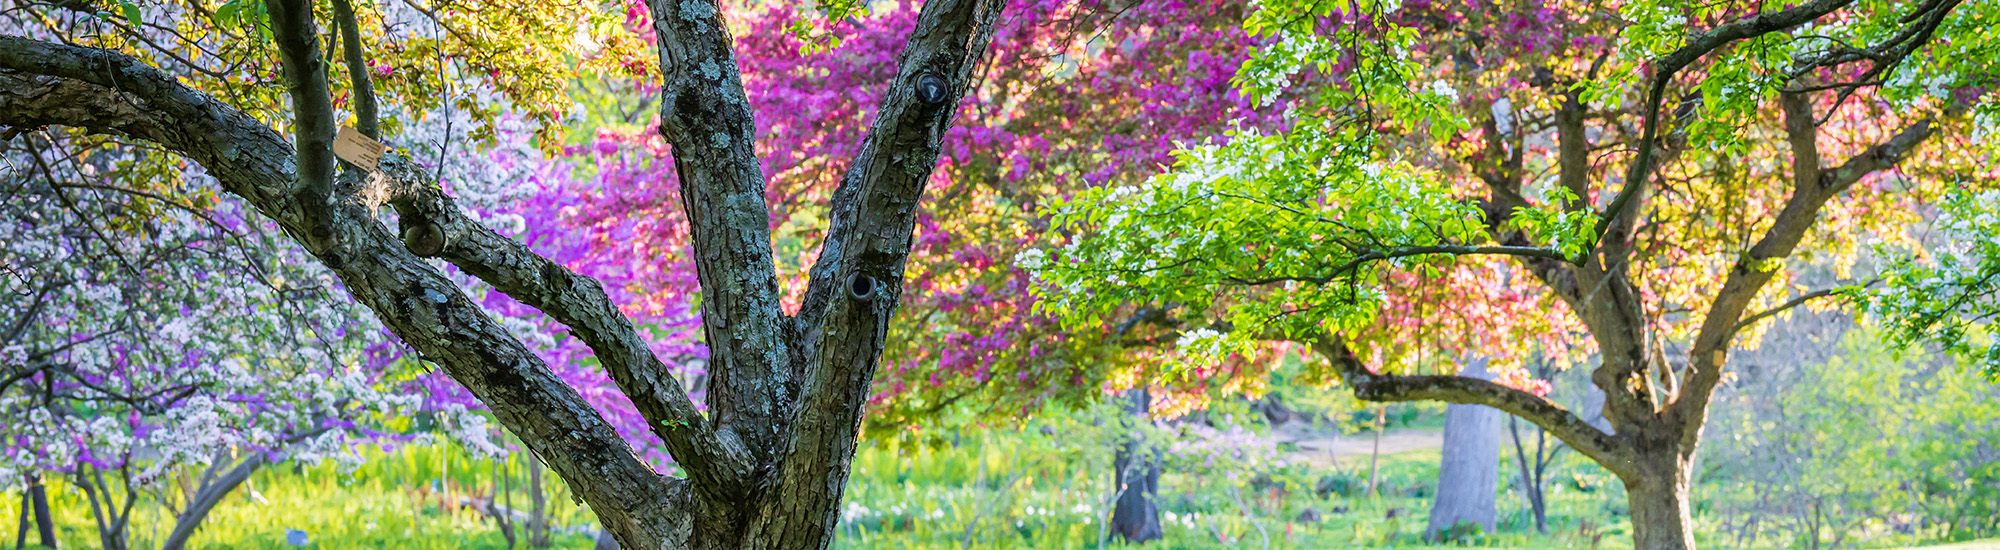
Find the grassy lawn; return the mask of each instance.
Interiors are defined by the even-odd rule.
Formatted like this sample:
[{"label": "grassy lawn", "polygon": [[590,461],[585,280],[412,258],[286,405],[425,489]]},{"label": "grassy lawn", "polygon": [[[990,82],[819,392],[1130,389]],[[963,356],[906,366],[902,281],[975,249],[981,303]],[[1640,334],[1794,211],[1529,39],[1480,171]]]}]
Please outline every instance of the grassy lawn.
[{"label": "grassy lawn", "polygon": [[[1034,549],[1094,549],[1105,534],[1110,471],[1107,464],[1056,437],[1025,431],[964,438],[957,447],[895,450],[865,446],[856,459],[836,548],[857,550]],[[525,474],[518,459],[504,462],[471,458],[452,445],[369,452],[368,461],[350,474],[331,466],[267,468],[215,510],[193,543],[195,548],[284,549],[289,528],[306,532],[310,548],[507,548],[493,521],[469,509],[449,504],[461,497],[493,497],[500,473],[509,475],[499,498],[526,509]],[[1434,488],[1438,450],[1385,454],[1380,462],[1381,496],[1315,496],[1310,488],[1327,470],[1300,464],[1281,468],[1263,484],[1238,475],[1163,475],[1161,500],[1167,539],[1146,547],[1160,549],[1405,548],[1431,546],[1420,540]],[[1500,525],[1496,531],[1438,547],[1629,549],[1629,521],[1623,514],[1623,494],[1613,479],[1588,465],[1572,464],[1559,468],[1549,490],[1550,534],[1536,534],[1517,494],[1510,489],[1499,496]],[[98,547],[87,501],[66,485],[52,492],[65,549]],[[591,548],[592,517],[557,483],[550,486],[549,506],[556,525],[573,529],[555,536],[557,548]],[[171,527],[169,513],[148,493],[133,513],[132,548],[153,548]],[[2000,548],[2000,539],[1927,547],[1952,550]],[[1366,479],[1366,461],[1348,460],[1348,479]],[[1703,548],[1727,548],[1728,541],[1700,533]],[[1298,520],[1309,508],[1323,519],[1316,522]],[[10,517],[1,528],[11,544],[14,524]],[[1503,467],[1503,484],[1513,475]]]},{"label": "grassy lawn", "polygon": [[1989,539],[1931,546],[1913,547],[1908,548],[1922,548],[1926,550],[1991,550],[2000,549],[2000,538]]}]

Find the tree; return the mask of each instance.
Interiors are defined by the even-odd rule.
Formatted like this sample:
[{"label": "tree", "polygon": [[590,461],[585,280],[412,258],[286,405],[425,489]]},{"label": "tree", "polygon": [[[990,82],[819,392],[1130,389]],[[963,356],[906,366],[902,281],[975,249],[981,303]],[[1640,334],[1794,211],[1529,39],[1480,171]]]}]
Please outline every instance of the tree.
[{"label": "tree", "polygon": [[1156,502],[1162,460],[1158,449],[1147,445],[1140,426],[1149,420],[1150,395],[1144,388],[1127,391],[1121,398],[1127,402],[1121,409],[1127,418],[1120,418],[1119,426],[1126,426],[1123,444],[1119,446],[1113,460],[1113,489],[1117,494],[1108,523],[1111,534],[1127,542],[1142,543],[1164,538],[1159,508]]},{"label": "tree", "polygon": [[[1499,450],[1499,411],[1480,405],[1454,404],[1446,407],[1442,455],[1437,484],[1437,492],[1425,531],[1425,539],[1434,541],[1467,535],[1463,525],[1477,526],[1481,533],[1493,531]],[[1483,380],[1491,378],[1482,360],[1468,361],[1459,375]]]},{"label": "tree", "polygon": [[[1277,39],[1238,78],[1253,94],[1285,89],[1290,77],[1304,71],[1336,82],[1317,92],[1294,126],[1280,133],[1241,132],[1226,146],[1184,150],[1177,172],[1134,186],[1080,194],[1062,218],[1081,238],[1048,268],[1047,307],[1074,322],[1096,323],[1133,303],[1186,304],[1183,317],[1215,327],[1182,348],[1197,361],[1279,339],[1305,344],[1362,400],[1433,400],[1493,406],[1534,423],[1617,475],[1627,487],[1637,549],[1691,548],[1690,467],[1731,347],[1754,345],[1762,321],[1838,291],[1792,289],[1793,274],[1814,254],[1848,258],[1862,238],[1904,239],[1918,198],[1984,182],[1966,167],[1987,156],[1980,148],[1933,137],[1963,126],[1968,109],[1994,110],[1977,88],[1991,84],[1994,9],[1946,1],[1910,5],[1829,0],[1788,6],[1633,4],[1614,9],[1564,4],[1402,4],[1395,12],[1324,8],[1315,3],[1269,4],[1249,25]],[[1439,364],[1387,357],[1375,335],[1400,273],[1428,277],[1477,269],[1491,286],[1530,281],[1588,332],[1596,361],[1591,380],[1606,393],[1607,433],[1539,394],[1526,377],[1503,369],[1495,383],[1441,373]],[[1518,323],[1501,322],[1490,333],[1523,336]],[[1535,352],[1503,341],[1494,351]]]},{"label": "tree", "polygon": [[[1954,361],[1942,353],[1893,353],[1881,338],[1842,311],[1796,316],[1785,324],[1791,331],[1740,357],[1741,380],[1717,393],[1718,411],[1711,423],[1714,445],[1703,453],[1700,477],[1715,480],[1717,488],[1705,500],[1721,533],[1738,545],[1783,544],[1815,548],[1879,544],[1894,540],[1959,540],[1986,537],[2000,531],[2000,472],[1990,444],[2000,430],[2000,389],[1980,379],[1973,361]],[[1877,521],[1884,529],[1856,528]]]},{"label": "tree", "polygon": [[[1109,182],[1137,182],[1166,168],[1174,142],[1213,142],[1234,118],[1256,118],[1262,126],[1276,127],[1284,104],[1254,106],[1228,83],[1258,41],[1241,29],[1249,7],[1239,2],[1134,2],[1048,0],[1016,3],[1004,12],[981,79],[967,93],[982,98],[959,108],[959,123],[945,134],[940,169],[918,211],[916,241],[906,277],[914,283],[902,299],[869,400],[868,435],[939,443],[946,411],[984,422],[1008,422],[1041,407],[1081,408],[1083,403],[1138,386],[1155,386],[1176,415],[1225,386],[1205,378],[1161,379],[1149,375],[1161,341],[1124,337],[1132,325],[1064,330],[1049,315],[1035,312],[1028,272],[1023,268],[1061,239],[1048,233],[1047,204],[1076,189]],[[840,172],[867,131],[862,123],[894,75],[880,60],[893,56],[919,15],[911,2],[890,3],[820,29],[836,42],[816,49],[786,31],[798,18],[798,6],[781,3],[739,19],[747,29],[738,47],[749,102],[757,109],[762,169],[773,180],[766,190],[781,282],[801,280],[825,228],[816,207],[829,200]],[[591,235],[588,255],[645,272],[638,301],[676,303],[694,291],[693,266],[673,259],[689,245],[667,152],[644,120],[626,119],[569,153],[581,164],[596,164],[592,193],[553,193],[579,212],[569,218]],[[1148,493],[1136,490],[1120,497],[1111,517],[1158,524]],[[794,307],[804,288],[784,285],[787,307]],[[1113,463],[1153,464],[1121,455]]]},{"label": "tree", "polygon": [[[948,0],[925,3],[870,132],[831,199],[829,230],[796,315],[781,308],[752,119],[723,11],[714,2],[652,2],[650,7],[660,61],[661,133],[672,147],[702,288],[703,329],[711,354],[706,416],[592,278],[583,277],[476,223],[406,156],[391,153],[378,164],[384,179],[349,170],[336,177],[330,145],[337,123],[312,2],[279,0],[262,4],[283,72],[290,117],[263,121],[222,97],[206,94],[128,53],[14,36],[0,39],[0,123],[15,128],[58,125],[148,142],[200,163],[230,192],[273,220],[331,271],[401,339],[464,386],[583,498],[626,548],[826,548],[871,380],[900,292],[916,209],[961,94],[974,75],[1002,3]],[[561,322],[585,344],[658,435],[686,478],[656,474],[587,402],[426,260],[440,258]],[[396,207],[400,238],[374,216],[383,203]],[[285,125],[296,141],[289,145],[273,124]]]},{"label": "tree", "polygon": [[7,266],[0,284],[7,305],[0,324],[0,447],[0,486],[24,482],[36,496],[37,523],[51,530],[38,479],[64,479],[85,493],[103,548],[125,548],[129,515],[142,492],[155,492],[176,518],[162,547],[181,549],[215,504],[265,464],[287,460],[351,462],[359,457],[342,449],[386,434],[368,425],[369,417],[411,413],[419,403],[394,391],[389,367],[400,355],[378,327],[331,299],[330,275],[297,263],[302,252],[282,246],[230,204],[216,209],[117,184],[125,175],[192,170],[187,179],[199,189],[204,177],[190,167],[150,162],[145,150],[93,140],[79,143],[34,131],[18,138],[4,160],[17,170],[0,176],[9,199],[0,205],[0,216],[13,221],[0,228],[0,262]]}]

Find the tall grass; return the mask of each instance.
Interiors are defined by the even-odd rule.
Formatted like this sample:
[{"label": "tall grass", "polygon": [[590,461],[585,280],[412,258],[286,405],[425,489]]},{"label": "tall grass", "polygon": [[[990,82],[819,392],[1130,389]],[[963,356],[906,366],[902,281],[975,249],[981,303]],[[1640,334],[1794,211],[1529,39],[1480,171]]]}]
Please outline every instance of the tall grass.
[{"label": "tall grass", "polygon": [[[331,463],[314,466],[290,464],[267,466],[215,508],[190,542],[190,548],[239,549],[297,549],[286,541],[288,530],[304,531],[311,549],[503,549],[508,546],[492,519],[456,504],[460,496],[490,497],[511,481],[513,506],[527,510],[525,455],[516,453],[503,460],[479,458],[451,445],[400,446],[387,451],[372,446],[356,450],[368,460],[350,473]],[[78,489],[57,479],[47,481],[61,548],[96,548],[100,545],[88,504]],[[134,549],[156,548],[173,528],[173,516],[156,491],[146,491],[132,514],[129,541]],[[588,510],[573,503],[566,488],[550,474],[546,488],[553,525],[590,527],[595,520]],[[5,519],[0,528],[7,536],[0,543],[12,548],[19,492],[4,500]],[[570,532],[552,536],[556,548],[592,548],[589,536]]]}]

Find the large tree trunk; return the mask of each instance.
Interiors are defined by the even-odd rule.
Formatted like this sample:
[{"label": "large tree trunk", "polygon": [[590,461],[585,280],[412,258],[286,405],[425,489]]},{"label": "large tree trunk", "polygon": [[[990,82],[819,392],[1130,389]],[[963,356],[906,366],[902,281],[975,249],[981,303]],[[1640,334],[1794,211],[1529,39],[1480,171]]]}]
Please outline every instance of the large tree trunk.
[{"label": "large tree trunk", "polygon": [[1164,534],[1156,501],[1158,480],[1161,474],[1159,450],[1146,447],[1143,433],[1135,424],[1146,422],[1149,414],[1150,396],[1147,390],[1140,388],[1127,391],[1123,397],[1126,401],[1125,411],[1133,428],[1126,431],[1126,439],[1119,447],[1114,458],[1114,485],[1120,492],[1112,513],[1112,531],[1119,537],[1129,542],[1142,543],[1163,538]]},{"label": "large tree trunk", "polygon": [[1668,451],[1656,456],[1643,457],[1638,463],[1641,474],[1625,481],[1633,528],[1634,550],[1691,550],[1695,548],[1693,536],[1689,489],[1689,460],[1680,457],[1678,452]]},{"label": "large tree trunk", "polygon": [[[1441,464],[1438,477],[1436,497],[1425,533],[1425,540],[1436,540],[1440,532],[1467,523],[1477,525],[1486,532],[1492,532],[1494,525],[1499,453],[1499,426],[1502,412],[1484,405],[1452,404],[1447,406]],[[1487,359],[1469,360],[1461,375],[1481,379],[1490,379],[1491,375],[1486,368]]]}]

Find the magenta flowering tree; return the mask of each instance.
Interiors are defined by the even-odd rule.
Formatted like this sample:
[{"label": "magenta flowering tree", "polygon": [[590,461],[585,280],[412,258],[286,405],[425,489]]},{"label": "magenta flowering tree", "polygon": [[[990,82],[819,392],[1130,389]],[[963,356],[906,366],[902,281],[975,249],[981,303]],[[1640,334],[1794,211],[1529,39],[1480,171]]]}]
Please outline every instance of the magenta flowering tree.
[{"label": "magenta flowering tree", "polygon": [[[1211,393],[1258,387],[1263,362],[1229,361],[1207,375],[1168,376],[1157,348],[1172,346],[1173,336],[1137,335],[1133,323],[1162,319],[1159,305],[1135,307],[1133,322],[1070,332],[1037,310],[1027,268],[1064,238],[1049,231],[1043,206],[1084,187],[1140,181],[1166,168],[1178,143],[1211,143],[1233,124],[1277,128],[1284,103],[1254,105],[1231,82],[1257,41],[1241,28],[1249,7],[1241,3],[1043,1],[1012,5],[1003,15],[981,79],[969,92],[982,99],[960,107],[961,124],[944,135],[944,157],[920,211],[908,278],[915,282],[890,334],[883,368],[874,384],[868,427],[878,435],[924,436],[917,428],[947,410],[970,411],[983,421],[1011,418],[1054,402],[1073,407],[1107,394],[1156,384],[1169,415],[1198,407]],[[887,65],[918,16],[907,1],[829,26],[833,47],[809,48],[785,30],[798,15],[782,4],[737,19],[748,31],[739,42],[748,101],[760,111],[758,144],[770,185],[765,189],[780,273],[802,274],[825,227],[817,215],[860,140],[875,103],[892,77]],[[679,223],[677,187],[651,184],[675,179],[664,161],[668,148],[648,128],[633,134],[603,131],[594,142],[572,152],[597,162],[603,193],[588,202],[605,254],[649,258],[657,269],[690,245]],[[1141,542],[1160,535],[1148,488],[1134,486],[1117,500],[1118,535]],[[1157,478],[1157,461],[1134,461],[1120,454],[1119,479]],[[694,281],[656,277],[653,293],[668,300],[691,292]],[[789,302],[804,288],[782,284],[803,277],[779,277]],[[1137,410],[1144,416],[1151,403],[1140,397]]]},{"label": "magenta flowering tree", "polygon": [[[1254,105],[1230,82],[1257,41],[1241,28],[1248,6],[1236,3],[1042,1],[1012,5],[1003,17],[979,83],[969,91],[982,99],[958,108],[963,123],[943,135],[942,169],[930,179],[935,193],[919,206],[914,261],[916,289],[886,352],[893,362],[879,377],[872,400],[878,427],[907,424],[977,394],[991,416],[1017,414],[1052,399],[1077,399],[1130,385],[1141,376],[1128,374],[1106,388],[1108,367],[1129,362],[1099,350],[1124,347],[1107,330],[1067,335],[1035,310],[1027,270],[1045,247],[1061,245],[1062,236],[1048,233],[1041,208],[1077,188],[1143,179],[1166,168],[1177,144],[1215,141],[1232,125],[1278,127],[1284,104]],[[779,271],[802,275],[827,227],[815,208],[826,203],[892,75],[883,61],[893,58],[919,12],[905,1],[825,27],[835,45],[813,49],[786,30],[800,17],[795,7],[782,4],[731,18],[749,31],[738,41],[748,102],[766,115],[757,119],[761,169],[771,180],[764,193]],[[636,124],[631,132],[600,128],[590,142],[567,151],[580,164],[594,164],[595,194],[568,198],[580,226],[589,226],[598,256],[641,270],[632,279],[648,291],[631,299],[673,304],[696,289],[687,252],[692,245],[677,203],[681,201],[667,146],[651,125]],[[779,278],[787,308],[796,307],[803,288]],[[644,81],[631,83],[637,95],[652,93]],[[1073,74],[1048,74],[1054,63]]]},{"label": "magenta flowering tree", "polygon": [[[664,228],[679,218],[658,219],[622,213],[629,205],[678,201],[668,190],[662,197],[653,182],[671,181],[671,172],[658,172],[652,152],[630,152],[632,136],[606,131],[567,155],[549,156],[533,144],[532,123],[512,114],[502,116],[493,127],[494,139],[468,154],[442,156],[441,184],[460,198],[465,214],[495,232],[516,239],[547,259],[604,283],[607,296],[636,326],[640,337],[671,373],[691,388],[688,396],[701,408],[707,349],[697,341],[700,319],[690,306],[695,267],[688,261],[684,227],[679,242],[655,240],[673,234]],[[645,419],[590,354],[589,346],[548,315],[453,267],[445,272],[515,337],[540,357],[558,377],[580,393],[636,451],[661,470],[672,468],[670,456]],[[429,408],[485,408],[465,387],[442,372],[431,372],[419,378]],[[440,117],[456,119],[453,125],[434,121],[413,125],[402,137],[417,145],[419,163],[437,158],[422,152],[438,143],[457,142],[449,127],[464,129],[476,126],[464,113],[440,113]]]}]

